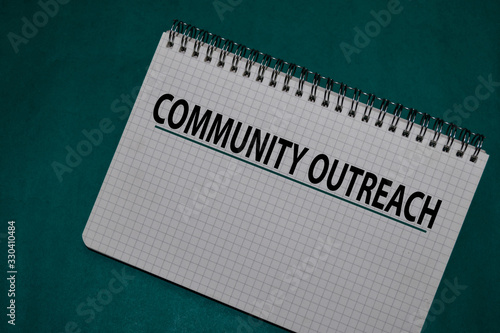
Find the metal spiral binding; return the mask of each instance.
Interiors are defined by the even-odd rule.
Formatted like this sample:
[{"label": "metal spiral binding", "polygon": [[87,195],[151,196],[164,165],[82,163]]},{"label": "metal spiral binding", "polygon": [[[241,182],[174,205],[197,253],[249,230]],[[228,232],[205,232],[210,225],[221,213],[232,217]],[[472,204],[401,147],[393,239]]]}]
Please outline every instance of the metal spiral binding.
[{"label": "metal spiral binding", "polygon": [[375,126],[381,127],[383,123],[383,121],[387,113],[387,109],[389,105],[389,101],[387,99],[383,99],[379,108],[380,111],[376,123],[375,121]]},{"label": "metal spiral binding", "polygon": [[[389,113],[392,117],[388,131],[395,132],[401,118],[406,119],[406,126],[402,132],[402,136],[409,137],[414,124],[419,117],[420,132],[415,137],[417,142],[422,142],[432,122],[433,137],[429,141],[429,147],[436,147],[441,134],[446,135],[446,143],[441,150],[448,153],[456,140],[461,144],[455,156],[463,157],[469,145],[474,148],[469,161],[476,162],[484,141],[484,136],[441,119],[391,101],[360,90],[313,72],[303,67],[271,56],[226,39],[181,21],[175,20],[170,30],[166,47],[172,48],[177,37],[181,35],[179,52],[186,53],[189,40],[194,40],[193,57],[199,57],[201,46],[207,46],[204,61],[211,62],[215,49],[220,51],[217,67],[224,67],[229,53],[233,56],[230,68],[230,72],[237,72],[239,63],[242,59],[247,58],[242,76],[250,77],[252,66],[262,57],[256,77],[256,81],[263,82],[265,73],[271,66],[272,70],[269,86],[276,87],[279,74],[284,73],[282,90],[288,92],[290,88],[290,82],[299,68],[298,89],[294,94],[300,98],[303,94],[304,85],[308,78],[309,74],[314,75],[308,100],[315,103],[317,99],[317,90],[321,81],[325,80],[324,94],[321,106],[326,108],[330,106],[330,98],[335,86],[339,86],[337,94],[337,100],[334,110],[338,112],[342,112],[346,96],[352,100],[348,115],[355,118],[360,101],[365,107],[361,120],[365,122],[369,122],[375,101],[380,101],[380,107],[375,107],[379,112],[374,125],[382,127],[385,118]],[[407,112],[407,116],[403,117],[403,112]],[[388,111],[389,107],[393,108],[392,112]],[[447,126],[444,134],[443,127]]]},{"label": "metal spiral binding", "polygon": [[410,132],[413,127],[413,125],[418,114],[418,111],[415,109],[411,108],[409,111],[408,117],[407,121],[408,120],[406,128],[403,130],[402,135],[406,137],[409,137]]},{"label": "metal spiral binding", "polygon": [[422,142],[425,135],[431,119],[430,115],[426,113],[424,113],[420,121],[420,125],[421,127],[420,132],[417,136],[415,141]]},{"label": "metal spiral binding", "polygon": [[391,123],[391,124],[389,127],[389,131],[394,132],[395,132],[396,129],[402,114],[403,107],[402,105],[398,103],[395,107],[393,113],[393,117]]},{"label": "metal spiral binding", "polygon": [[441,135],[442,129],[445,123],[444,122],[442,119],[437,119],[434,123],[433,127],[434,135],[433,140],[432,138],[428,146],[435,147],[436,147],[437,143],[437,141]]},{"label": "metal spiral binding", "polygon": [[241,58],[245,56],[247,49],[246,47],[242,45],[238,45],[233,58],[231,66],[230,71],[235,72],[237,72],[238,68],[239,60],[240,62]]},{"label": "metal spiral binding", "polygon": [[190,38],[190,34],[192,34],[195,29],[193,26],[189,25],[185,28],[186,32],[185,35],[184,33],[181,39],[181,44],[178,52],[185,53],[187,49],[187,43]]},{"label": "metal spiral binding", "polygon": [[297,67],[295,64],[289,64],[284,80],[283,86],[282,90],[288,92],[289,90],[289,84],[291,79],[294,75],[296,71]]},{"label": "metal spiral binding", "polygon": [[216,35],[213,35],[208,44],[206,55],[204,61],[207,62],[211,62],[214,50],[217,48],[219,48],[220,40],[221,42],[221,37]]},{"label": "metal spiral binding", "polygon": [[282,60],[278,60],[275,65],[273,71],[271,75],[271,80],[270,78],[269,86],[276,87],[277,79],[278,74],[283,70],[284,63]]},{"label": "metal spiral binding", "polygon": [[321,77],[322,76],[317,73],[314,74],[313,84],[312,82],[311,91],[308,100],[312,102],[315,102],[316,100],[317,87],[318,87],[320,83]]},{"label": "metal spiral binding", "polygon": [[295,94],[297,96],[301,97],[303,93],[303,89],[304,83],[307,79],[309,72],[306,68],[302,68],[302,70],[300,76],[297,90]]},{"label": "metal spiral binding", "polygon": [[250,77],[250,74],[251,68],[254,64],[258,58],[259,55],[259,51],[252,49],[251,51],[250,49],[250,54],[248,58],[246,63],[244,73],[243,71],[243,76]]},{"label": "metal spiral binding", "polygon": [[358,106],[359,105],[359,101],[362,91],[356,88],[355,88],[353,96],[350,110],[348,114],[351,117],[355,117]]},{"label": "metal spiral binding", "polygon": [[335,108],[335,111],[341,112],[343,107],[344,99],[346,95],[347,89],[347,85],[343,84],[345,83],[340,83],[340,87],[337,100],[337,104]]},{"label": "metal spiral binding", "polygon": [[205,44],[209,37],[210,36],[208,32],[207,31],[203,31],[203,32],[197,34],[195,42],[192,56],[194,57],[198,57],[199,55],[200,50],[201,46]]},{"label": "metal spiral binding", "polygon": [[445,152],[449,152],[452,144],[454,142],[457,130],[457,126],[453,123],[448,125],[446,133],[447,137],[447,141],[443,148],[444,153]]},{"label": "metal spiral binding", "polygon": [[234,42],[227,40],[226,40],[223,46],[219,55],[219,59],[217,65],[219,67],[224,67],[225,63],[225,60],[228,53],[232,52],[233,46],[234,48]]},{"label": "metal spiral binding", "polygon": [[459,138],[461,142],[461,148],[457,151],[456,155],[461,158],[464,154],[469,144],[470,140],[470,134],[471,132],[467,129],[462,129],[460,134],[459,137]]},{"label": "metal spiral binding", "polygon": [[258,75],[257,73],[256,81],[263,82],[264,74],[268,67],[272,59],[270,55],[265,55],[262,60],[258,70]]},{"label": "metal spiral binding", "polygon": [[185,29],[183,28],[187,25],[186,24],[180,21],[176,20],[174,20],[173,24],[169,33],[169,39],[167,43],[167,47],[173,47],[175,38],[178,34],[180,29]]},{"label": "metal spiral binding", "polygon": [[328,107],[330,102],[330,95],[332,91],[334,83],[334,82],[331,78],[327,78],[327,81],[324,93],[324,96],[322,104],[323,107]]},{"label": "metal spiral binding", "polygon": [[472,144],[475,148],[475,149],[470,159],[472,162],[476,162],[478,157],[478,155],[481,150],[484,140],[484,136],[479,134],[474,134],[474,136],[472,140],[471,141],[471,146]]},{"label": "metal spiral binding", "polygon": [[368,122],[372,111],[374,102],[375,102],[376,96],[372,94],[369,94],[368,97],[363,117],[362,116],[362,121]]}]

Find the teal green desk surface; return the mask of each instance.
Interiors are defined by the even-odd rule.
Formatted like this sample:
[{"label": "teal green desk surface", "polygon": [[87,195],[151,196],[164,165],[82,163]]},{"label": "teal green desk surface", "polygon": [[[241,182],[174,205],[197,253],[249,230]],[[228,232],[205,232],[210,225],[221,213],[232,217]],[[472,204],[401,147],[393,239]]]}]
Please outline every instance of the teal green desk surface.
[{"label": "teal green desk surface", "polygon": [[[264,52],[301,65],[354,86],[482,133],[486,136],[485,148],[490,158],[424,327],[424,332],[494,332],[499,328],[500,234],[500,197],[498,187],[500,131],[500,2],[458,1],[445,4],[428,1],[333,1],[329,2],[224,0],[212,1],[104,1],[89,3],[65,0],[43,0],[39,2],[2,2],[0,15],[1,101],[0,275],[3,281],[0,291],[0,332],[285,332],[281,328],[254,319],[243,313],[89,250],[83,244],[81,235],[124,127],[136,93],[141,84],[162,32],[170,28],[172,20],[177,18]],[[85,140],[87,131],[102,127],[104,122],[108,131],[90,147],[87,156],[70,161],[71,167],[58,179],[53,162],[66,163],[66,155]],[[15,297],[9,297],[8,228],[10,219],[15,221]],[[8,324],[9,300],[15,300],[15,326]],[[451,284],[459,285],[453,297],[442,298],[442,291]],[[390,16],[380,17],[379,12],[390,7],[396,8]],[[359,31],[370,32],[363,39]]]}]

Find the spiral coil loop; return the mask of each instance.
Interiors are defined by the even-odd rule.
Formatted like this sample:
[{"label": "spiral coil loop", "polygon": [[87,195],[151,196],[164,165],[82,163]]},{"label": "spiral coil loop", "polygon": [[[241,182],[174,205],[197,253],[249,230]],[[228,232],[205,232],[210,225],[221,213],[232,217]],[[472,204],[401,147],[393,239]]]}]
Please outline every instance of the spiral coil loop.
[{"label": "spiral coil loop", "polygon": [[467,149],[468,146],[470,141],[470,136],[471,132],[467,129],[462,129],[460,133],[459,138],[461,142],[461,146],[459,150],[457,151],[456,155],[459,157],[463,157],[464,154]]},{"label": "spiral coil loop", "polygon": [[326,86],[324,92],[324,96],[322,104],[323,107],[328,107],[330,103],[330,95],[333,89],[334,82],[331,78],[327,78],[327,81]]},{"label": "spiral coil loop", "polygon": [[193,50],[192,57],[198,57],[199,55],[200,50],[201,46],[205,44],[207,40],[209,35],[208,32],[204,31],[199,31],[196,36],[195,39],[194,46]]},{"label": "spiral coil loop", "polygon": [[204,61],[207,62],[211,62],[214,50],[217,48],[219,48],[220,40],[221,42],[221,37],[216,35],[212,35],[210,40],[208,43],[208,45],[206,55]]},{"label": "spiral coil loop", "polygon": [[241,58],[245,56],[247,48],[246,47],[242,45],[238,45],[238,46],[233,57],[232,63],[230,69],[230,71],[235,72],[237,72],[238,68],[239,60],[240,62]]},{"label": "spiral coil loop", "polygon": [[337,100],[337,104],[334,111],[341,112],[343,107],[344,99],[346,95],[347,89],[347,85],[343,84],[345,83],[340,83],[340,86]]},{"label": "spiral coil loop", "polygon": [[371,113],[373,108],[374,103],[376,99],[376,96],[372,94],[369,94],[368,97],[368,101],[367,99],[366,105],[362,119],[362,121],[368,122],[370,118]]},{"label": "spiral coil loop", "polygon": [[321,76],[317,73],[315,73],[313,81],[311,88],[311,91],[308,100],[312,102],[315,102],[316,100],[317,87],[319,86],[321,80]]},{"label": "spiral coil loop", "polygon": [[408,121],[406,126],[402,133],[403,136],[408,137],[412,129],[416,118],[418,114],[418,112],[417,110],[412,108],[409,113],[408,116],[407,121]]},{"label": "spiral coil loop", "polygon": [[247,59],[247,60],[243,74],[243,76],[249,77],[250,76],[251,68],[258,59],[259,55],[260,55],[258,51],[254,49],[252,49],[248,58]]},{"label": "spiral coil loop", "polygon": [[442,132],[443,127],[445,123],[444,122],[442,119],[438,118],[437,118],[434,124],[433,128],[434,134],[433,139],[429,142],[429,146],[434,147],[436,147],[437,143],[438,140]]},{"label": "spiral coil loop", "polygon": [[422,142],[428,128],[430,121],[431,118],[429,114],[425,113],[422,116],[420,123],[421,128],[419,133],[416,138],[416,141],[421,142]]},{"label": "spiral coil loop", "polygon": [[272,59],[270,55],[265,55],[262,60],[258,70],[258,75],[257,73],[256,81],[262,82],[264,77],[264,74],[268,67]]},{"label": "spiral coil loop", "polygon": [[186,25],[182,22],[178,20],[174,20],[174,21],[169,34],[169,39],[166,46],[170,48],[173,47],[175,38],[178,35],[179,31],[179,30],[183,29]]},{"label": "spiral coil loop", "polygon": [[362,91],[356,88],[355,88],[353,96],[350,110],[347,114],[351,117],[355,117],[356,113],[359,103],[360,98]]},{"label": "spiral coil loop", "polygon": [[484,136],[480,134],[475,134],[472,140],[471,141],[471,146],[472,144],[475,148],[475,149],[470,159],[471,162],[476,162],[478,157],[478,155],[481,150],[483,144],[484,138]]},{"label": "spiral coil loop", "polygon": [[282,90],[288,92],[290,87],[289,85],[290,83],[291,78],[293,77],[296,71],[297,67],[295,64],[289,64],[286,75],[284,81]]},{"label": "spiral coil loop", "polygon": [[232,52],[232,50],[234,46],[234,42],[230,41],[231,40],[226,40],[223,45],[219,54],[219,59],[217,65],[219,67],[224,67],[225,63],[225,60],[228,53]]},{"label": "spiral coil loop", "polygon": [[394,132],[396,131],[397,125],[398,124],[402,114],[403,106],[400,104],[396,104],[393,113],[393,117],[391,123],[391,124],[388,129],[389,131]]},{"label": "spiral coil loop", "polygon": [[[302,97],[306,81],[310,86],[309,101],[315,103],[317,98],[318,87],[324,89],[324,95],[321,103],[322,107],[330,107],[332,93],[338,95],[334,110],[342,113],[346,97],[351,100],[348,116],[355,118],[360,102],[365,105],[361,121],[369,122],[373,108],[377,109],[379,112],[374,126],[381,127],[387,114],[391,114],[392,118],[388,130],[392,132],[396,132],[400,119],[406,119],[406,126],[401,133],[405,137],[409,137],[412,129],[418,118],[419,133],[415,137],[416,142],[422,142],[432,122],[433,135],[429,142],[429,147],[436,147],[446,125],[446,142],[442,148],[443,152],[449,152],[456,138],[461,144],[457,149],[456,156],[463,157],[469,145],[475,148],[469,160],[476,163],[484,141],[484,136],[427,114],[377,96],[371,93],[367,93],[309,70],[304,67],[275,58],[259,51],[231,41],[175,19],[168,34],[167,47],[172,48],[176,42],[176,38],[180,35],[179,52],[186,53],[189,44],[193,46],[192,57],[198,57],[202,46],[206,46],[206,53],[204,61],[211,62],[215,50],[219,53],[217,67],[225,67],[226,59],[229,54],[233,55],[230,68],[230,72],[238,72],[240,60],[247,58],[242,75],[249,77],[254,64],[262,57],[256,76],[256,81],[263,82],[267,69],[272,68],[269,82],[269,86],[276,87],[280,73],[284,74],[282,90],[286,92],[290,91],[290,84],[298,69],[300,70],[295,96]],[[313,75],[312,82],[308,81],[309,74]],[[376,101],[380,102],[380,107],[374,107]],[[322,79],[326,82],[325,87],[321,87]],[[334,92],[336,85],[339,85],[338,92]]]},{"label": "spiral coil loop", "polygon": [[442,150],[445,152],[449,152],[452,144],[454,142],[457,130],[457,126],[455,124],[451,123],[452,124],[449,124],[446,131],[447,141]]},{"label": "spiral coil loop", "polygon": [[308,76],[309,72],[306,68],[303,68],[300,75],[297,91],[296,91],[295,95],[301,97],[303,93],[304,82],[306,81]]},{"label": "spiral coil loop", "polygon": [[379,108],[380,111],[376,123],[375,121],[375,126],[380,127],[382,126],[383,122],[384,119],[387,113],[387,109],[389,105],[389,101],[387,99],[383,99]]},{"label": "spiral coil loop", "polygon": [[185,29],[186,32],[183,35],[181,39],[181,43],[180,45],[179,52],[184,53],[186,52],[187,48],[187,44],[188,42],[191,38],[191,34],[195,32],[196,31],[194,27],[190,25],[188,25]]},{"label": "spiral coil loop", "polygon": [[284,64],[283,60],[278,59],[276,62],[276,63],[272,72],[271,77],[269,84],[270,86],[275,87],[276,87],[277,78],[279,73],[282,72]]}]

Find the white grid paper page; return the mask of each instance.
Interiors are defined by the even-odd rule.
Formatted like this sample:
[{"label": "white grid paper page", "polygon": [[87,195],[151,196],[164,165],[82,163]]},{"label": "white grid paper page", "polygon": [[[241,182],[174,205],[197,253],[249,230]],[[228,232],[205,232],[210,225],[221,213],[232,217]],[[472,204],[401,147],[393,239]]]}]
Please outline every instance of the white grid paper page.
[{"label": "white grid paper page", "polygon": [[[296,97],[297,80],[292,80],[289,93],[281,90],[284,75],[279,74],[277,88],[269,87],[270,70],[265,71],[263,83],[256,81],[257,64],[253,67],[249,78],[242,76],[245,59],[240,62],[237,74],[228,70],[233,55],[229,54],[224,68],[217,67],[218,50],[210,63],[204,61],[204,47],[198,58],[191,57],[192,41],[186,53],[179,53],[178,38],[173,48],[166,48],[168,33],[161,40],[83,234],[84,243],[90,248],[296,332],[419,332],[434,296],[487,160],[487,155],[482,151],[476,164],[469,161],[470,149],[462,159],[456,156],[457,143],[448,154],[440,151],[445,141],[441,136],[437,149],[429,147],[430,134],[421,143],[400,134],[407,122],[402,118],[395,133],[388,131],[390,120],[386,119],[381,128],[374,126],[376,114],[367,122],[347,116],[347,107],[340,113],[307,99],[310,88],[306,82],[303,97]],[[273,155],[267,165],[230,150],[153,121],[153,110],[160,96],[166,93],[188,102],[190,111],[196,105],[243,123],[242,130],[248,125],[310,149],[290,175],[291,159],[283,158],[280,168],[272,168],[277,158]],[[443,201],[432,229],[425,229],[426,221],[417,229],[390,219],[402,220],[393,210],[381,215],[372,207],[344,194],[348,185],[347,181],[331,196],[325,182],[312,185],[308,179],[308,166],[319,153],[353,166],[404,185],[408,194],[419,191]],[[161,109],[162,116],[166,117],[172,102],[167,101]],[[412,209],[417,212],[423,204],[417,203]],[[318,101],[323,96],[318,88]],[[415,124],[412,134],[420,129]],[[350,107],[350,99],[343,104]]]}]

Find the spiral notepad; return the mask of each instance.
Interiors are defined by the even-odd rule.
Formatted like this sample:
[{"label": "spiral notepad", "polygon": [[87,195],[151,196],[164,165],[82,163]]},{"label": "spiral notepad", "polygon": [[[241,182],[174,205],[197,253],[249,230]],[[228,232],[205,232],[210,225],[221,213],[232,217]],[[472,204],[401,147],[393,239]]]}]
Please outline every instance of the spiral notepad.
[{"label": "spiral notepad", "polygon": [[[89,248],[183,286],[267,321],[296,332],[420,332],[488,158],[482,149],[483,136],[446,122],[431,115],[376,96],[184,23],[176,21],[170,31],[163,34],[84,231],[83,240]],[[260,322],[245,315],[238,329],[243,332],[257,332]]]}]

